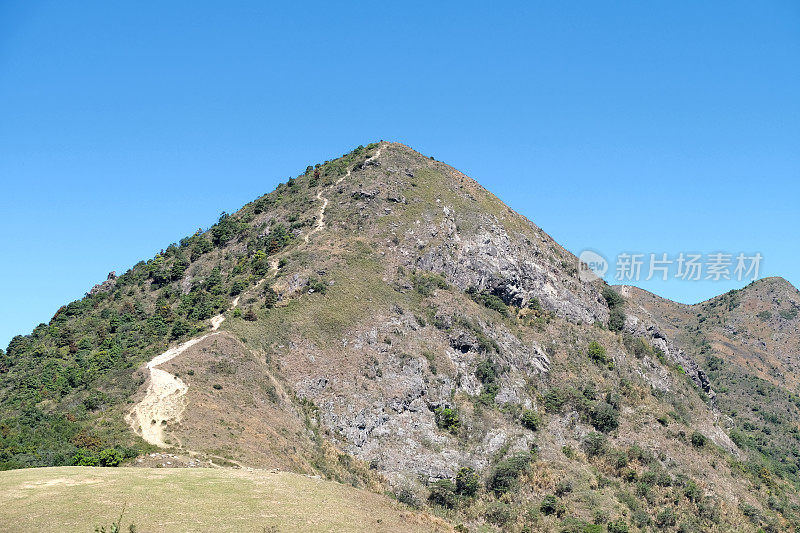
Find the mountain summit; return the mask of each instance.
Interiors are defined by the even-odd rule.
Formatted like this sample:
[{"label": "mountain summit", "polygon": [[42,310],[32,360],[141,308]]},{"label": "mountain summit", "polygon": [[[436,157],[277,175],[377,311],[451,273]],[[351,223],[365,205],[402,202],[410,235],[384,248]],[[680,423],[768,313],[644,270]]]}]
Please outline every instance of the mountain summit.
[{"label": "mountain summit", "polygon": [[[463,527],[497,527],[505,530],[630,531],[641,529],[731,531],[794,527],[797,499],[799,399],[791,372],[796,361],[799,299],[795,288],[770,278],[696,306],[682,306],[634,288],[618,288],[579,279],[577,258],[466,175],[398,143],[379,142],[314,166],[220,221],[94,288],[84,299],[66,305],[29,335],[15,337],[2,357],[0,459],[4,468],[75,464],[164,464],[162,454],[171,453],[170,465],[275,468],[323,476],[360,487],[390,492],[407,505],[424,507]],[[744,402],[750,389],[764,393]]]}]

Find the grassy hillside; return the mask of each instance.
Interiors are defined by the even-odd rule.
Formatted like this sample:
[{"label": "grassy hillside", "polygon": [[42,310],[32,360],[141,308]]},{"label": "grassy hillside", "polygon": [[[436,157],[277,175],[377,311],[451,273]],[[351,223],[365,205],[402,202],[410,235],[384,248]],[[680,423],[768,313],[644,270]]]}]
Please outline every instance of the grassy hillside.
[{"label": "grassy hillside", "polygon": [[627,289],[632,304],[656,318],[665,331],[702,365],[716,393],[714,405],[726,422],[728,433],[739,448],[746,453],[738,469],[749,475],[757,487],[767,487],[769,505],[774,509],[791,509],[794,505],[787,505],[779,481],[789,480],[794,493],[800,486],[800,400],[797,369],[800,352],[800,292],[783,278],[766,278],[754,282],[740,290],[735,290],[692,306],[674,303],[638,289]]},{"label": "grassy hillside", "polygon": [[114,465],[149,448],[128,431],[123,419],[131,398],[147,377],[134,370],[173,343],[197,335],[210,327],[209,319],[229,306],[234,297],[251,290],[268,273],[270,257],[301,240],[300,234],[312,226],[319,201],[313,197],[317,188],[330,185],[354,163],[363,162],[378,145],[369,145],[311,169],[247,205],[233,215],[223,213],[217,223],[166,247],[161,253],[93,289],[84,298],[62,306],[48,322],[38,325],[30,334],[14,336],[5,351],[0,350],[0,469],[78,464]]},{"label": "grassy hillside", "polygon": [[422,513],[410,512],[402,505],[385,497],[336,483],[291,473],[221,469],[176,469],[56,467],[0,472],[0,529],[6,532],[91,532],[97,527],[116,522],[124,508],[122,519],[123,532],[133,523],[139,532],[161,531],[318,532],[336,531],[415,532],[451,531],[443,522]]}]

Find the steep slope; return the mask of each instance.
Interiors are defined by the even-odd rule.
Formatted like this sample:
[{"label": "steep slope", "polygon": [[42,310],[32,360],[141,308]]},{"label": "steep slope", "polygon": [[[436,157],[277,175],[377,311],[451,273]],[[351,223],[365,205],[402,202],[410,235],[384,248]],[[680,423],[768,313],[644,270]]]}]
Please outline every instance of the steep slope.
[{"label": "steep slope", "polygon": [[[108,463],[165,445],[190,460],[318,473],[359,487],[387,488],[408,505],[428,505],[455,523],[512,530],[581,528],[595,521],[619,532],[626,527],[721,531],[789,527],[795,519],[796,487],[779,475],[766,482],[744,465],[741,448],[731,441],[729,420],[716,406],[718,394],[704,355],[685,342],[672,318],[686,321],[691,313],[677,306],[641,304],[634,293],[625,301],[601,282],[581,282],[576,258],[470,178],[401,144],[380,142],[313,167],[264,196],[117,278],[112,277],[80,301],[64,306],[49,323],[13,340],[2,362],[2,466]],[[175,387],[177,407],[156,418],[132,416],[148,399],[155,368]],[[218,331],[179,351],[174,347],[219,326]],[[141,441],[142,427],[154,429],[150,445]]]},{"label": "steep slope", "polygon": [[790,479],[795,485],[799,482],[800,454],[798,447],[800,421],[797,366],[800,361],[800,292],[783,278],[766,278],[754,282],[741,290],[733,291],[692,306],[677,304],[638,289],[626,287],[619,290],[628,297],[630,306],[657,322],[660,328],[684,350],[695,358],[709,378],[710,384],[716,392],[715,404],[730,435],[739,447],[748,452],[748,469],[762,478],[778,477]]}]

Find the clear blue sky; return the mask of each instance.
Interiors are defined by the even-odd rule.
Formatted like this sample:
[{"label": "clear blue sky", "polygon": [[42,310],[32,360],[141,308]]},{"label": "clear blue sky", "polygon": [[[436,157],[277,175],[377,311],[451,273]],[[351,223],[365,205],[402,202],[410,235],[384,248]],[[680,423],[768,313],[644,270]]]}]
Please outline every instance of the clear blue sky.
[{"label": "clear blue sky", "polygon": [[[0,3],[0,216],[0,345],[50,318],[59,305],[78,298],[113,269],[118,273],[263,193],[313,163],[337,156],[357,145],[380,139],[400,141],[466,172],[576,253],[588,246],[611,257],[618,252],[759,251],[765,256],[762,275],[781,275],[800,287],[800,3],[788,2],[522,2],[501,7],[484,2],[355,3],[181,2],[6,2]],[[641,284],[665,297],[692,303],[743,284],[734,282],[672,282]]]}]

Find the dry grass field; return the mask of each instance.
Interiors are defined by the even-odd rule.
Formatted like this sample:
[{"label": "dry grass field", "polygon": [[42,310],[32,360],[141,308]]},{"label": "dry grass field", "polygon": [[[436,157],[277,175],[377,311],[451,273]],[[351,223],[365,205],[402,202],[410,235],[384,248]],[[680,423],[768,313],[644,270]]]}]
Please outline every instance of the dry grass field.
[{"label": "dry grass field", "polygon": [[314,532],[367,531],[405,532],[418,531],[450,531],[440,520],[418,513],[411,512],[387,497],[335,483],[296,474],[263,470],[113,468],[57,467],[0,472],[0,530],[5,532],[92,531],[98,526],[107,526],[117,520],[123,507],[122,532],[132,523],[140,533],[160,531]]}]

